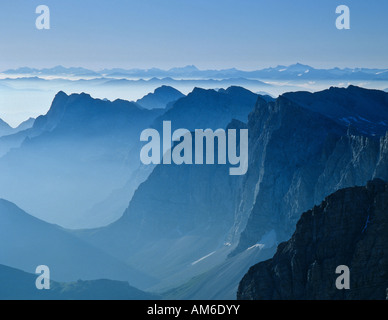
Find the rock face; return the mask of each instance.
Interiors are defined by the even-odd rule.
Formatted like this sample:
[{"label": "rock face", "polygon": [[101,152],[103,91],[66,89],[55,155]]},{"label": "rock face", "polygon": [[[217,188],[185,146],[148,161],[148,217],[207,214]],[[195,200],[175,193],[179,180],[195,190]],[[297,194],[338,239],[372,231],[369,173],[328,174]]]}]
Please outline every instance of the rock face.
[{"label": "rock face", "polygon": [[[350,87],[346,89],[329,89],[318,94],[294,93],[279,97],[276,101],[267,101],[240,88],[231,88],[222,91],[196,89],[186,97],[181,99],[157,121],[171,120],[174,128],[217,128],[233,116],[243,122],[242,110],[247,110],[254,99],[258,102],[249,116],[247,127],[249,131],[249,169],[245,176],[229,176],[226,166],[166,165],[157,166],[145,182],[139,186],[122,218],[108,227],[79,234],[82,238],[112,255],[164,280],[167,274],[177,280],[176,272],[182,272],[195,261],[212,253],[211,257],[201,260],[202,266],[209,262],[225,252],[236,262],[249,248],[264,246],[268,248],[290,238],[301,213],[322,202],[325,197],[342,188],[362,185],[377,177],[388,181],[388,136],[377,134],[383,130],[382,124],[377,127],[350,125],[340,119],[357,113],[372,123],[376,120],[374,112],[366,112],[366,105],[376,105],[378,110],[388,109],[385,92]],[[203,298],[212,297],[222,298],[217,287],[211,295],[209,290],[202,291]],[[334,102],[341,107],[341,114],[324,112]],[[268,255],[258,253],[255,263],[267,259]],[[361,100],[352,110],[355,95]],[[231,281],[231,277],[225,276],[219,283]],[[379,122],[388,120],[382,112]],[[374,131],[369,134],[362,133],[369,128]],[[320,106],[315,100],[323,102],[324,106]],[[200,273],[210,270],[204,267]],[[209,281],[204,280],[204,289]],[[226,261],[220,258],[217,263]],[[196,288],[201,287],[197,281]],[[243,269],[241,276],[247,271]],[[195,295],[201,297],[199,291]],[[232,125],[238,127],[237,122]]]},{"label": "rock face", "polygon": [[[249,171],[242,179],[240,190],[236,203],[235,237],[242,233],[234,255],[259,242],[264,235],[272,230],[276,232],[278,241],[284,241],[292,235],[301,213],[320,203],[325,197],[339,189],[359,185],[365,185],[367,181],[376,178],[388,180],[388,162],[387,153],[388,137],[385,133],[388,129],[388,94],[381,91],[368,90],[351,86],[347,88],[333,88],[312,94],[300,92],[290,93],[281,96],[274,102],[266,102],[259,98],[256,108],[250,115],[248,126],[250,138],[249,145]],[[350,119],[348,124],[344,119]]]},{"label": "rock face", "polygon": [[[273,258],[253,266],[240,282],[237,297],[239,299],[385,299],[388,285],[388,184],[378,178],[367,183],[366,187],[355,187],[342,189],[329,196],[319,205],[304,213],[298,223],[295,232],[289,241],[280,244]],[[339,275],[334,272],[339,265],[345,265],[349,267],[350,273],[350,289],[337,289],[335,283],[336,279]]]},{"label": "rock face", "polygon": [[248,119],[249,114],[252,110],[257,100],[258,95],[244,88],[235,86],[232,86],[226,89],[221,89],[217,91],[211,89],[207,90],[199,88],[194,88],[194,90],[184,98],[180,99],[174,103],[172,107],[154,121],[153,127],[161,132],[162,121],[171,121],[173,131],[180,128],[184,128],[190,131],[197,129],[205,129],[209,128],[215,130],[220,128],[225,129],[232,120],[235,119],[246,123]]},{"label": "rock face", "polygon": [[[196,265],[192,263],[216,251],[225,256],[224,251],[230,250],[230,246],[225,244],[227,235],[234,222],[234,186],[239,183],[239,176],[229,176],[229,165],[173,165],[157,165],[146,180],[139,186],[122,217],[107,227],[91,231],[82,232],[81,237],[112,255],[146,272],[162,279],[169,277],[179,279],[177,273],[200,267],[218,255],[213,254],[210,259],[206,258]],[[190,130],[210,128],[214,130],[221,128],[239,129],[246,128],[246,123],[249,112],[253,109],[258,96],[248,90],[237,87],[231,87],[225,90],[207,90],[196,88],[186,97],[180,99],[164,114],[154,121],[154,128],[160,129],[163,121],[171,121],[172,130],[183,128]],[[200,273],[207,270],[201,268]],[[184,275],[189,280],[191,276]]]}]

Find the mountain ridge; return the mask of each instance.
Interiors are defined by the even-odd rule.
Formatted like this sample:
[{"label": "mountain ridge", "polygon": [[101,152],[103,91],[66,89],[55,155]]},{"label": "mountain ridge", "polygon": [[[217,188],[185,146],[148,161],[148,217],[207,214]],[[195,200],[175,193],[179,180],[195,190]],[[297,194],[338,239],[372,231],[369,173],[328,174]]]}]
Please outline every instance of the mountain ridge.
[{"label": "mountain ridge", "polygon": [[[388,205],[388,184],[378,178],[368,182],[365,187],[352,187],[340,190],[330,195],[318,206],[302,214],[295,231],[289,241],[280,244],[274,257],[251,267],[240,283],[237,295],[238,299],[257,299],[328,300],[342,300],[346,299],[355,300],[385,300],[388,286],[388,276],[386,271],[388,267],[386,244],[388,221],[387,211]],[[350,288],[346,290],[338,290],[335,285],[335,281],[338,276],[335,272],[338,265],[347,265],[350,270]]]},{"label": "mountain ridge", "polygon": [[142,287],[155,281],[151,277],[126,265],[94,247],[75,237],[61,227],[43,221],[30,215],[9,201],[0,198],[0,240],[2,244],[0,248],[0,263],[26,271],[32,271],[38,266],[43,264],[49,266],[53,278],[59,281],[75,281],[79,279],[92,280],[103,278],[109,278],[115,280],[125,280]]},{"label": "mountain ridge", "polygon": [[194,66],[177,67],[166,70],[157,68],[145,69],[126,69],[118,68],[95,71],[82,68],[67,68],[60,66],[52,68],[39,69],[33,68],[26,68],[12,69],[3,71],[4,74],[60,75],[85,76],[91,77],[96,76],[132,77],[136,78],[169,77],[179,77],[192,78],[196,77],[221,79],[222,78],[240,77],[251,78],[276,79],[312,79],[363,80],[388,80],[388,69],[370,68],[332,68],[320,69],[299,63],[295,63],[288,66],[279,66],[247,71],[232,68],[215,70],[201,70]]},{"label": "mountain ridge", "polygon": [[102,280],[93,280],[85,281],[79,280],[75,282],[66,283],[62,283],[50,280],[50,290],[40,290],[36,289],[35,284],[38,275],[27,273],[23,271],[0,264],[0,296],[0,300],[159,300],[160,296],[153,294],[147,293],[130,286],[127,282],[101,279]]}]

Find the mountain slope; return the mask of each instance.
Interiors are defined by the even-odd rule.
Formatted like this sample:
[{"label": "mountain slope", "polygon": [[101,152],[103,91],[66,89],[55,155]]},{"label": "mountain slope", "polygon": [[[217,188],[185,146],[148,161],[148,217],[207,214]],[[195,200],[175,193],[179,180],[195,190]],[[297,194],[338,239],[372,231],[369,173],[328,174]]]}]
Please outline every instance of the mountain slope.
[{"label": "mountain slope", "polygon": [[[206,260],[204,264],[191,265],[191,263],[215,251],[220,251],[220,260],[224,259],[231,248],[225,244],[226,235],[233,224],[234,197],[233,186],[239,178],[229,175],[229,167],[225,165],[157,165],[146,181],[141,184],[134,194],[128,208],[119,220],[105,228],[78,233],[81,237],[117,257],[162,279],[171,278],[178,273],[183,276],[171,280],[184,281],[207,269],[206,262],[213,266],[213,257]],[[196,89],[186,97],[180,99],[165,114],[154,121],[153,126],[158,129],[166,119],[172,121],[173,130],[177,128],[186,128],[190,130],[197,128],[225,129],[230,121],[230,128],[240,129],[245,128],[245,124],[237,120],[232,121],[233,116],[246,120],[257,99],[257,95],[242,88],[233,87],[226,90],[210,90]]]},{"label": "mountain slope", "polygon": [[[246,123],[248,114],[252,109],[257,99],[257,95],[248,90],[238,87],[231,87],[225,90],[207,90],[196,88],[191,93],[175,102],[171,103],[169,108],[160,116],[155,119],[151,126],[159,131],[162,137],[162,129],[163,121],[171,121],[172,129],[184,128],[193,131],[196,129],[205,129],[210,128],[214,130],[221,128],[225,128],[234,118]],[[127,207],[132,196],[137,188],[148,176],[152,171],[154,167],[143,165],[130,176],[129,180],[123,187],[116,190],[107,197],[103,199],[89,210],[83,219],[101,216],[99,221],[103,221],[107,224],[113,221],[102,218],[103,215],[108,215],[109,218],[114,217],[119,218]],[[180,190],[185,190],[188,188],[184,187]],[[180,170],[186,171],[186,167]],[[160,188],[158,185],[154,188]]]},{"label": "mountain slope", "polygon": [[[385,299],[388,286],[388,251],[387,247],[388,235],[388,185],[381,180],[377,179],[367,183],[367,187],[354,187],[340,190],[329,196],[319,205],[304,213],[297,224],[296,230],[290,240],[279,245],[277,252],[273,258],[253,266],[241,281],[237,295],[238,299],[368,299]],[[335,285],[335,281],[338,276],[335,272],[338,265],[345,265],[349,267],[350,273],[350,290],[338,290]]]},{"label": "mountain slope", "polygon": [[100,280],[84,281],[80,280],[70,283],[61,283],[50,280],[50,290],[37,290],[35,286],[35,282],[38,276],[9,267],[0,264],[0,300],[149,300],[160,299],[157,295],[150,294],[139,290],[122,281]]},{"label": "mountain slope", "polygon": [[[173,284],[177,287],[195,276],[217,267],[229,269],[227,255],[236,262],[250,247],[259,246],[271,238],[274,243],[284,241],[292,235],[301,213],[318,204],[329,194],[344,187],[364,184],[375,177],[388,178],[388,135],[375,136],[354,132],[344,122],[338,122],[328,115],[308,109],[304,104],[292,101],[284,95],[273,101],[266,101],[259,97],[246,125],[236,121],[231,127],[249,129],[249,168],[246,175],[238,177],[229,176],[225,166],[165,165],[156,166],[149,178],[137,189],[123,217],[106,228],[80,233],[81,237],[117,257],[146,270],[166,282],[157,289],[170,289]],[[231,110],[237,110],[238,94],[233,99],[222,91],[196,89],[185,98],[180,99],[161,119],[173,119],[176,128],[188,126],[198,128],[197,121],[204,119],[206,125],[211,125],[215,117],[208,118],[207,106],[214,105],[221,110],[225,104],[216,101],[233,101]],[[213,296],[222,297],[214,290],[197,291],[194,295],[206,298]],[[230,280],[230,276],[221,277],[220,273],[218,280],[210,283],[217,283],[222,287]],[[333,100],[342,101],[344,97],[333,90],[329,90]],[[366,95],[362,102],[368,104],[370,92],[360,89],[359,96]],[[256,263],[269,257],[258,252]],[[194,296],[193,290],[186,288],[187,296]],[[350,102],[352,94],[344,95]],[[203,258],[200,264],[191,264]],[[344,90],[357,90],[357,87]],[[185,100],[190,103],[182,105]]]},{"label": "mountain slope", "polygon": [[247,123],[248,116],[256,102],[258,95],[241,87],[232,86],[227,89],[221,89],[217,91],[211,89],[207,90],[199,88],[196,88],[184,98],[180,99],[169,109],[162,115],[155,120],[153,124],[154,128],[161,130],[163,121],[171,121],[173,131],[180,128],[184,128],[192,132],[196,129],[205,129],[210,128],[214,130],[220,128],[224,129],[234,119]]},{"label": "mountain slope", "polygon": [[28,129],[32,127],[35,121],[35,118],[30,118],[26,120],[19,124],[16,128],[16,132],[23,131]]},{"label": "mountain slope", "polygon": [[155,282],[151,277],[133,269],[90,245],[71,235],[56,225],[49,224],[31,216],[13,204],[4,200],[0,200],[0,254],[0,263],[33,273],[38,265],[45,265],[49,266],[53,278],[60,281],[74,281],[80,279],[88,280],[103,279],[125,280],[136,286],[145,287]]},{"label": "mountain slope", "polygon": [[93,230],[78,232],[79,236],[116,257],[160,279],[171,278],[173,282],[187,280],[196,274],[198,267],[203,273],[202,264],[191,265],[193,262],[218,250],[222,251],[223,259],[227,254],[230,247],[225,246],[225,236],[233,222],[232,188],[234,177],[229,176],[228,167],[224,165],[188,165],[180,166],[173,164],[156,166],[146,181],[142,183],[136,191],[127,209],[119,220],[104,228]]},{"label": "mountain slope", "polygon": [[[35,121],[34,117],[29,119],[23,122],[16,128],[12,128],[7,125],[5,127],[5,131],[1,132],[0,128],[0,157],[6,154],[10,149],[15,148],[20,146],[23,141],[28,135]],[[0,125],[1,128],[1,123]],[[1,118],[0,121],[1,122]]]},{"label": "mountain slope", "polygon": [[165,299],[180,300],[235,300],[239,283],[250,267],[259,260],[268,259],[272,257],[275,252],[276,246],[262,244],[261,246],[256,246],[248,249],[238,255],[228,259],[208,271],[193,278],[187,282],[162,294]]},{"label": "mountain slope", "polygon": [[[95,218],[83,219],[85,212],[95,204],[105,198],[114,190],[123,186],[140,163],[139,157],[140,147],[139,135],[142,130],[148,128],[152,122],[162,112],[157,110],[147,110],[131,102],[119,100],[113,102],[94,99],[86,94],[74,94],[69,96],[60,91],[56,96],[48,113],[36,119],[32,128],[0,140],[0,151],[3,147],[7,153],[0,159],[0,170],[2,177],[0,184],[0,196],[23,206],[32,214],[44,220],[67,227],[91,227],[100,226],[102,222]],[[14,148],[7,152],[7,148]]]},{"label": "mountain slope", "polygon": [[[247,175],[243,177],[242,190],[238,202],[243,204],[236,210],[236,216],[240,218],[236,223],[244,228],[239,240],[235,253],[240,252],[257,243],[265,234],[274,230],[279,241],[284,241],[291,236],[301,213],[318,204],[328,195],[341,188],[364,184],[374,178],[388,179],[386,168],[388,164],[387,150],[388,137],[385,133],[388,129],[388,125],[381,125],[379,132],[370,126],[370,132],[364,132],[357,129],[333,118],[331,105],[351,106],[355,95],[360,101],[354,105],[353,113],[358,114],[367,109],[373,101],[381,101],[377,109],[370,108],[369,121],[377,125],[385,115],[381,112],[382,118],[378,118],[381,110],[388,110],[388,101],[384,92],[353,87],[346,89],[331,89],[309,95],[292,93],[281,96],[274,102],[266,102],[260,99],[255,110],[250,116],[248,127],[250,131],[250,161]],[[309,106],[322,103],[318,113]],[[326,100],[321,98],[326,96]]]},{"label": "mountain slope", "polygon": [[339,123],[350,125],[359,132],[365,135],[384,135],[386,131],[388,123],[388,94],[382,91],[365,89],[353,86],[349,86],[347,89],[343,88],[332,88],[320,92],[314,93],[303,92],[287,93],[282,96],[305,108],[329,117]]},{"label": "mountain slope", "polygon": [[162,109],[166,108],[168,104],[173,102],[185,96],[181,92],[169,86],[162,86],[156,89],[155,89],[153,93],[148,94],[142,98],[136,101],[136,103],[144,108],[149,109],[162,108]]},{"label": "mountain slope", "polygon": [[12,127],[10,127],[7,123],[0,119],[0,137],[3,136],[11,134],[13,130]]},{"label": "mountain slope", "polygon": [[240,70],[233,68],[218,70],[201,70],[192,65],[181,67],[172,68],[168,70],[163,70],[158,68],[144,69],[122,69],[118,68],[95,71],[89,70],[82,68],[65,68],[61,66],[57,66],[53,68],[38,69],[25,67],[14,70],[7,70],[2,73],[11,75],[16,74],[31,76],[44,76],[83,77],[87,78],[92,77],[126,77],[130,79],[137,78],[149,79],[155,77],[159,78],[168,77],[180,79],[219,79],[244,77],[248,79],[306,80],[388,80],[388,69],[364,68],[345,68],[319,69],[299,63],[296,63],[288,66],[280,65],[259,70],[247,71]]}]

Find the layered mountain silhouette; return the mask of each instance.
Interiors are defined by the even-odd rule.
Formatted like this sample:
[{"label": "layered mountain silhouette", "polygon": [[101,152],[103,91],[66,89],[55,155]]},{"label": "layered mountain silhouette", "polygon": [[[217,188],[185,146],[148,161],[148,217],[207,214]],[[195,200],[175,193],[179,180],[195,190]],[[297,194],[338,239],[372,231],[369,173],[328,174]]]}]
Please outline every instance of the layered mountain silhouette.
[{"label": "layered mountain silhouette", "polygon": [[29,272],[34,272],[38,265],[48,265],[52,278],[58,281],[68,281],[106,279],[121,280],[128,281],[133,285],[144,288],[156,282],[152,277],[134,269],[92,246],[73,236],[59,226],[50,224],[33,217],[8,201],[0,200],[0,264],[14,267]]},{"label": "layered mountain silhouette", "polygon": [[158,88],[152,93],[148,94],[142,98],[136,101],[136,103],[143,107],[147,109],[154,109],[159,108],[164,109],[170,104],[185,96],[179,91],[172,87],[168,86],[162,86]]},{"label": "layered mountain silhouette", "polygon": [[22,206],[39,218],[68,227],[80,226],[79,220],[83,222],[82,226],[92,226],[101,225],[102,221],[83,221],[83,213],[95,204],[110,195],[114,190],[123,186],[140,164],[139,154],[140,150],[139,132],[149,127],[152,122],[161,112],[157,110],[147,110],[132,102],[117,100],[113,102],[95,99],[86,94],[74,94],[69,96],[60,91],[56,96],[48,113],[36,119],[32,128],[20,132],[14,135],[3,137],[0,143],[0,148],[3,152],[3,156],[0,160],[0,169],[2,176],[0,183],[0,196]]},{"label": "layered mountain silhouette", "polygon": [[7,135],[12,133],[12,127],[10,127],[7,123],[0,119],[0,136],[2,136]]},{"label": "layered mountain silhouette", "polygon": [[[257,262],[275,253],[276,244],[287,239],[291,236],[302,213],[320,202],[328,195],[341,188],[364,184],[372,178],[388,178],[387,165],[387,135],[383,135],[384,121],[388,120],[382,110],[388,110],[386,93],[354,87],[339,89],[330,89],[315,94],[293,93],[281,96],[275,101],[266,101],[259,97],[248,119],[250,160],[247,175],[240,177],[228,176],[226,166],[162,165],[156,167],[146,181],[139,186],[122,218],[105,228],[78,235],[120,259],[130,262],[163,280],[158,289],[167,289],[187,278],[208,272],[218,275],[218,286],[206,287],[209,280],[206,275],[184,286],[183,296],[194,296],[230,298],[228,293],[222,296],[222,287],[226,282],[236,289],[240,278],[223,277],[213,270],[231,270],[242,277],[247,270],[246,264],[236,262],[230,267],[232,261],[247,261],[253,257]],[[340,120],[353,113],[366,119],[371,125],[358,127]],[[202,92],[203,100],[199,100],[198,108],[206,105],[204,101],[215,101],[216,91],[193,90],[192,95]],[[339,116],[333,115],[331,107],[333,103],[342,108]],[[246,126],[240,122],[232,122],[231,127],[241,128]],[[364,112],[370,104],[376,106],[370,113]],[[191,98],[191,95],[175,103],[174,107]],[[316,100],[326,104],[327,108],[310,102]],[[211,118],[212,112],[206,108],[202,107]],[[354,105],[354,96],[358,97],[359,103]],[[196,118],[192,118],[191,125],[196,126]],[[181,123],[191,128],[189,121]],[[160,118],[162,119],[171,112],[173,108]],[[199,287],[208,288],[200,292]],[[171,295],[178,297],[177,291]]]},{"label": "layered mountain silhouette", "polygon": [[75,282],[65,283],[50,281],[50,290],[37,290],[35,283],[38,275],[27,273],[17,269],[5,266],[0,264],[0,300],[156,300],[161,298],[159,296],[147,293],[130,286],[127,282],[107,280],[97,280],[85,281],[79,280]]},{"label": "layered mountain silhouette", "polygon": [[[57,95],[49,112],[36,120],[32,128],[11,136],[20,146],[7,152],[0,160],[0,169],[4,176],[0,183],[0,196],[19,204],[34,215],[64,225],[71,219],[90,223],[95,218],[108,223],[106,216],[115,217],[116,221],[104,227],[70,232],[62,230],[68,237],[98,251],[98,260],[103,254],[124,266],[123,278],[115,279],[128,281],[126,268],[131,265],[129,273],[140,270],[146,275],[138,275],[139,283],[129,281],[131,285],[163,292],[169,298],[233,299],[240,281],[251,265],[270,258],[276,251],[276,245],[291,238],[302,213],[320,204],[326,197],[340,189],[366,185],[367,181],[378,178],[388,181],[388,93],[350,86],[346,88],[331,88],[317,93],[293,92],[282,95],[275,99],[260,96],[240,87],[215,90],[195,89],[186,96],[180,98],[163,109],[148,110],[133,102],[96,100],[85,94],[69,96],[61,92]],[[249,168],[245,176],[230,176],[227,165],[180,165],[134,166],[128,165],[139,161],[139,135],[143,126],[161,129],[163,121],[172,121],[172,129],[249,129]],[[29,272],[33,266],[19,266],[17,258],[9,254],[9,261],[0,262]],[[296,65],[292,72],[300,72],[305,66]],[[99,272],[93,279],[102,278]]]},{"label": "layered mountain silhouette", "polygon": [[20,75],[47,76],[67,76],[90,77],[145,78],[145,79],[155,77],[161,78],[165,77],[197,79],[203,78],[207,79],[211,78],[216,79],[234,78],[243,77],[250,79],[264,79],[293,80],[297,79],[324,80],[332,79],[345,80],[388,80],[388,69],[364,68],[346,68],[318,69],[305,64],[297,63],[288,66],[280,65],[259,70],[245,71],[234,68],[218,70],[201,70],[193,65],[189,65],[184,67],[178,67],[167,70],[163,70],[158,68],[144,69],[124,69],[118,68],[95,71],[82,68],[66,68],[61,66],[57,66],[53,68],[38,69],[25,67],[23,68],[6,70],[2,72],[11,75],[16,74]]},{"label": "layered mountain silhouette", "polygon": [[35,120],[36,119],[30,118],[29,119],[23,122],[18,126],[15,128],[13,128],[5,122],[4,121],[0,119],[0,138],[4,136],[6,136],[18,133],[18,132],[26,130],[32,127]]},{"label": "layered mountain silhouette", "polygon": [[[318,204],[328,195],[341,188],[359,185],[365,185],[368,180],[375,178],[387,179],[387,157],[386,148],[388,136],[383,129],[388,118],[386,114],[388,108],[387,93],[380,91],[368,90],[352,86],[346,89],[331,89],[311,95],[303,93],[291,93],[281,96],[274,102],[267,103],[259,100],[254,112],[250,116],[249,126],[252,139],[250,145],[251,152],[249,169],[244,181],[241,201],[244,205],[236,213],[243,219],[247,216],[246,227],[242,233],[235,254],[259,242],[262,237],[273,229],[276,233],[279,241],[284,241],[291,236],[301,213]],[[343,116],[350,115],[352,111],[356,118],[358,114],[366,118],[361,125],[342,122]],[[341,114],[337,116],[333,112],[333,104],[336,109]],[[358,103],[354,102],[354,97],[358,97]],[[370,107],[370,113],[364,112]],[[317,103],[311,103],[312,99]]]},{"label": "layered mountain silhouette", "polygon": [[[342,189],[327,197],[321,204],[306,212],[302,215],[290,240],[279,245],[276,253],[273,258],[253,266],[241,281],[237,295],[238,299],[258,299],[273,300],[286,299],[293,300],[298,299],[341,300],[345,299],[356,300],[385,300],[388,286],[388,263],[387,240],[388,234],[388,185],[382,180],[376,179],[367,183],[366,187],[355,187]],[[343,265],[348,266],[350,273],[350,289],[336,289],[336,278],[340,276],[336,272],[337,267]]]},{"label": "layered mountain silhouette", "polygon": [[[152,122],[151,127],[157,129],[161,135],[163,121],[171,121],[172,130],[183,128],[192,131],[196,129],[214,129],[225,128],[234,119],[245,122],[257,99],[257,95],[248,90],[238,87],[231,87],[225,90],[223,89],[216,91],[196,88],[186,96],[181,98],[170,106],[163,114],[158,117]],[[116,190],[108,197],[89,210],[86,219],[92,220],[96,215],[120,218],[127,206],[138,185],[146,180],[153,169],[153,166],[145,166],[143,165],[131,175],[128,181],[124,187]],[[107,224],[113,220],[105,220]],[[174,172],[178,168],[173,168]],[[214,168],[207,169],[212,171]],[[183,171],[187,169],[182,168]]]},{"label": "layered mountain silhouette", "polygon": [[[182,277],[187,279],[187,270],[203,270],[202,264],[190,265],[196,260],[223,246],[225,235],[233,221],[232,189],[233,179],[229,175],[227,165],[189,165],[181,166],[172,164],[167,166],[156,166],[146,181],[139,186],[122,218],[105,228],[80,233],[83,238],[106,250],[115,256],[143,270],[152,269],[160,278],[174,275],[175,281],[179,282]],[[180,99],[164,114],[153,122],[153,128],[161,128],[163,121],[171,120],[173,130],[180,128],[191,130],[198,128],[210,128],[214,130],[226,127],[233,118],[238,118],[246,122],[248,114],[257,100],[257,95],[242,88],[232,87],[226,90],[210,90],[196,89],[186,97]],[[233,120],[230,128],[240,129],[246,127],[240,120]],[[215,260],[224,259],[228,250],[222,250],[219,255],[214,256]],[[202,181],[200,188],[197,181]]]},{"label": "layered mountain silhouette", "polygon": [[180,99],[169,109],[154,121],[153,127],[159,130],[161,129],[163,121],[171,121],[172,130],[184,128],[190,131],[197,129],[205,129],[209,128],[215,130],[220,128],[225,129],[232,120],[235,119],[243,122],[247,122],[248,116],[256,102],[258,95],[244,88],[235,86],[232,86],[227,89],[219,89],[219,90],[195,88],[187,97]]}]

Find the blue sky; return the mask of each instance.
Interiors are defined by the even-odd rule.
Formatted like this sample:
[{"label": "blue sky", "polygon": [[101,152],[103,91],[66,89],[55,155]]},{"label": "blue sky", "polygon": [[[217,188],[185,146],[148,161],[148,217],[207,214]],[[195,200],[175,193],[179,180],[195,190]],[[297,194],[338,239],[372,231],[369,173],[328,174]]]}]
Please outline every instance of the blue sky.
[{"label": "blue sky", "polygon": [[[39,67],[50,67],[55,65],[80,66],[95,69],[118,67],[131,68],[172,67],[193,64],[202,69],[235,67],[248,70],[298,62],[309,64],[315,67],[388,67],[388,1],[340,0],[188,0],[65,0],[14,0],[0,2],[0,70],[22,66]],[[48,5],[51,11],[51,30],[38,31],[35,27],[35,8],[42,4]],[[336,7],[342,4],[349,5],[351,16],[351,30],[340,30],[335,29]]]}]

